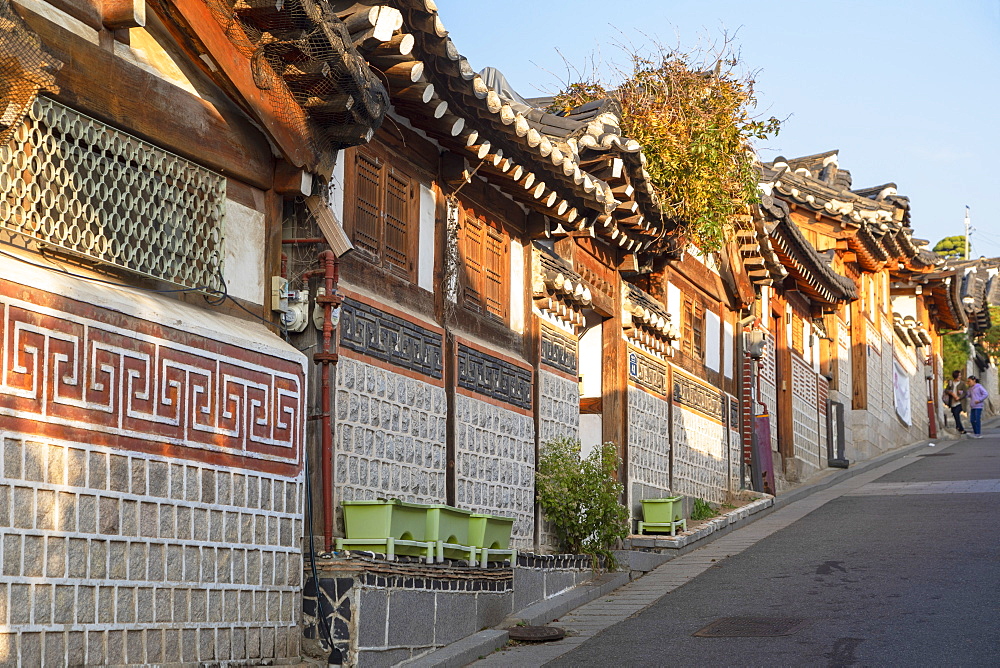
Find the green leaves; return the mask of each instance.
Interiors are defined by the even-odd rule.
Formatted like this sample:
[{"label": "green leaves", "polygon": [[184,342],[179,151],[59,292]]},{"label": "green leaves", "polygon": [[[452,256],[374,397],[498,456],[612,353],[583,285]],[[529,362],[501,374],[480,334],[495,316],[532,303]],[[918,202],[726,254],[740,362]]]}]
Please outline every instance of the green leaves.
[{"label": "green leaves", "polygon": [[581,445],[579,440],[564,437],[543,443],[536,473],[537,498],[544,515],[551,523],[562,548],[571,553],[592,555],[596,560],[603,559],[610,571],[618,567],[611,548],[628,534],[629,511],[619,501],[625,489],[617,480],[616,473],[621,463],[614,443],[606,443],[596,448],[585,458],[581,458]]}]

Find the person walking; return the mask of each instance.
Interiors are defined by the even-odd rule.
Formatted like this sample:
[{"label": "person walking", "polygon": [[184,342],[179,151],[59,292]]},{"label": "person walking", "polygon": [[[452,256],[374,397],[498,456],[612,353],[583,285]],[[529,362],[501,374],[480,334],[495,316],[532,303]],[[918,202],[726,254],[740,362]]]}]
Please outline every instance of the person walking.
[{"label": "person walking", "polygon": [[988,391],[980,384],[975,376],[969,376],[968,381],[968,390],[967,395],[969,399],[969,415],[973,430],[972,438],[982,438],[981,431],[981,420],[984,404],[989,396]]},{"label": "person walking", "polygon": [[960,378],[961,374],[961,370],[954,370],[952,374],[952,378],[946,386],[944,397],[944,403],[950,408],[954,418],[957,430],[961,435],[966,433],[963,426],[961,415],[965,407],[966,385]]}]

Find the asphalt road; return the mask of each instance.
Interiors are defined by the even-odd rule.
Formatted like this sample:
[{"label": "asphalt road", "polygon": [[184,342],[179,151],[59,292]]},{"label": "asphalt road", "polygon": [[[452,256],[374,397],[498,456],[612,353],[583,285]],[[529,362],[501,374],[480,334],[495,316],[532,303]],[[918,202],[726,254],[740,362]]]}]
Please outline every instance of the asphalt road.
[{"label": "asphalt road", "polygon": [[[993,433],[980,440],[963,440],[943,450],[927,447],[911,463],[832,501],[747,549],[714,565],[689,583],[669,593],[638,614],[603,631],[547,666],[1000,666],[1000,434]],[[751,617],[802,621],[800,629],[782,637],[708,638],[691,635],[720,618]]]}]

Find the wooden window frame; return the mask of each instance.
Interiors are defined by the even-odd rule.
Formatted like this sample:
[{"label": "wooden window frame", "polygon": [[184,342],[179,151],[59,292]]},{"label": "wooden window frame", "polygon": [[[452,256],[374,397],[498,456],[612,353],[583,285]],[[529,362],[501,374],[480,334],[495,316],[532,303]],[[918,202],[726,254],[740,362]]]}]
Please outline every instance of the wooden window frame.
[{"label": "wooden window frame", "polygon": [[[415,282],[418,259],[419,229],[419,182],[412,172],[399,167],[400,161],[371,146],[345,151],[344,227],[354,246],[357,254],[368,262],[410,282]],[[359,182],[360,160],[376,164],[377,177],[376,202],[365,202],[361,197],[362,186]],[[398,211],[394,213],[390,208],[390,178],[404,184],[405,193]],[[376,219],[367,242],[361,239],[362,232],[358,226],[365,203],[371,208],[370,212]],[[405,238],[398,248],[386,246],[392,219],[398,220],[403,226]],[[403,261],[391,259],[394,253],[401,257]]]},{"label": "wooden window frame", "polygon": [[[461,210],[461,220],[458,243],[462,267],[460,274],[462,290],[462,305],[466,310],[505,324],[509,323],[511,295],[510,268],[510,237],[500,222],[493,217],[472,206],[464,206]],[[490,262],[490,241],[501,249],[498,261]],[[495,290],[490,290],[490,276]],[[491,308],[491,301],[497,305]]]},{"label": "wooden window frame", "polygon": [[700,363],[705,364],[705,307],[698,301],[692,298],[683,298],[683,314],[682,351],[691,359]]}]

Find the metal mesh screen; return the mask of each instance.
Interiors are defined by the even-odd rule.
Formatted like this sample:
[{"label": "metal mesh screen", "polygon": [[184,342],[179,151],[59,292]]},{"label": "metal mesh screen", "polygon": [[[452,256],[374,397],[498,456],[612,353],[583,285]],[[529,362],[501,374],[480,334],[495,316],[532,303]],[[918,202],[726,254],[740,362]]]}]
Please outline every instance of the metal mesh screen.
[{"label": "metal mesh screen", "polygon": [[39,39],[15,12],[7,0],[0,0],[0,145],[5,144],[20,123],[40,89],[56,90],[51,72],[58,70],[62,64],[44,52]]},{"label": "metal mesh screen", "polygon": [[55,247],[67,253],[189,288],[218,290],[222,288],[223,237],[222,229],[225,201],[224,177],[48,99],[36,98],[25,121],[15,128],[12,136],[0,149],[0,228],[41,247]]},{"label": "metal mesh screen", "polygon": [[208,6],[234,46],[250,60],[255,84],[269,94],[284,123],[299,127],[300,133],[312,137],[313,149],[325,154],[367,142],[384,117],[389,102],[386,90],[354,47],[347,29],[323,0],[206,0]]}]

